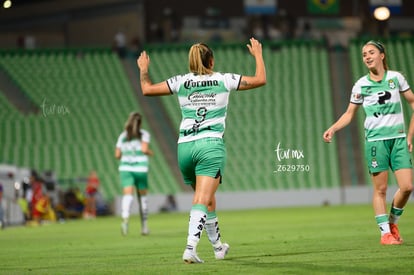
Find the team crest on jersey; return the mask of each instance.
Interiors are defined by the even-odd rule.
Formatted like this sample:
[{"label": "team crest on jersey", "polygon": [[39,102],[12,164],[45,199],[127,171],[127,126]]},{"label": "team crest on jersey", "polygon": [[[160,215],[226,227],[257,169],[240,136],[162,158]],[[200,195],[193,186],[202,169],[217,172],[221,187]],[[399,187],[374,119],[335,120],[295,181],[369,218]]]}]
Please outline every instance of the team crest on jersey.
[{"label": "team crest on jersey", "polygon": [[388,83],[390,89],[394,89],[396,87],[395,83],[391,78],[388,82]]},{"label": "team crest on jersey", "polygon": [[378,167],[378,164],[375,158],[373,158],[371,164],[372,167],[374,168]]}]

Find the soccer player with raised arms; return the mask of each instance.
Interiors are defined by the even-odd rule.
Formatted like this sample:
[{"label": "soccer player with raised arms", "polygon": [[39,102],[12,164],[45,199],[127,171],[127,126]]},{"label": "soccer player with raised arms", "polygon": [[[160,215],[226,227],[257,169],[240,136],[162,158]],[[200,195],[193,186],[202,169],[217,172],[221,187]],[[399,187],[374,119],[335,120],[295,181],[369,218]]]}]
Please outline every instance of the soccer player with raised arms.
[{"label": "soccer player with raised arms", "polygon": [[[412,142],[414,131],[414,120],[412,115],[407,133],[405,126],[401,98],[403,96],[413,110],[414,108],[414,96],[406,80],[402,74],[396,71],[389,70],[387,65],[385,48],[382,43],[375,41],[369,41],[362,48],[362,60],[370,72],[358,80],[353,87],[350,102],[346,111],[332,126],[323,133],[324,142],[330,142],[335,132],[350,124],[361,104],[365,112],[365,157],[373,184],[373,205],[376,221],[381,233],[380,243],[384,245],[397,245],[402,244],[403,240],[400,235],[397,224],[413,189],[412,164],[411,160]],[[394,195],[390,211],[387,215],[386,202],[386,197],[389,169],[394,172],[399,188]]]},{"label": "soccer player with raised arms", "polygon": [[223,177],[226,155],[225,145],[223,139],[227,109],[230,91],[252,89],[266,84],[266,74],[262,51],[262,45],[258,40],[251,38],[247,48],[255,60],[255,76],[245,76],[233,73],[222,73],[213,71],[214,65],[214,58],[212,50],[205,44],[199,43],[192,45],[189,51],[189,68],[190,72],[184,75],[176,75],[162,82],[153,84],[149,76],[149,70],[150,58],[144,50],[136,61],[140,71],[140,78],[143,95],[154,96],[177,94],[182,114],[178,143],[178,162],[185,183],[193,187],[194,193],[188,228],[187,244],[182,257],[185,263],[200,263],[204,262],[198,257],[196,249],[204,228],[213,247],[216,259],[223,259],[229,250],[229,244],[221,242],[220,233],[216,211],[216,204],[215,193]]}]

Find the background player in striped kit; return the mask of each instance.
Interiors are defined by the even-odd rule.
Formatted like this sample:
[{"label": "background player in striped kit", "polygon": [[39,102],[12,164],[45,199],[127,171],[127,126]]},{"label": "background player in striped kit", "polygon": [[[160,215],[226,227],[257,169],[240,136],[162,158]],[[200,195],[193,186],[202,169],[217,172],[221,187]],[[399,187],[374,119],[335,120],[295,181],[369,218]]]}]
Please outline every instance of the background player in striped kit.
[{"label": "background player in striped kit", "polygon": [[226,154],[223,138],[226,114],[230,90],[246,90],[266,85],[266,75],[261,43],[252,37],[247,47],[250,53],[254,57],[256,70],[254,76],[243,76],[238,74],[213,72],[214,58],[212,50],[206,45],[201,43],[194,44],[189,51],[189,67],[190,73],[183,75],[176,75],[165,81],[155,84],[151,82],[148,71],[150,62],[149,56],[144,50],[136,61],[140,71],[141,88],[144,95],[155,96],[177,94],[182,114],[178,144],[178,161],[185,183],[191,185],[195,191],[191,208],[186,248],[183,254],[183,260],[187,263],[200,263],[204,262],[197,255],[196,248],[205,227],[209,239],[213,246],[216,259],[223,259],[229,250],[229,245],[221,242],[217,216],[215,211],[216,207],[215,193],[222,179],[225,164]]},{"label": "background player in striped kit", "polygon": [[148,213],[148,205],[147,196],[148,184],[149,156],[153,155],[152,151],[149,147],[150,139],[150,135],[146,130],[141,129],[142,119],[141,115],[137,112],[132,112],[129,116],[125,124],[125,129],[120,135],[116,144],[115,157],[120,160],[119,168],[120,178],[123,189],[123,195],[121,203],[121,215],[123,220],[121,224],[121,231],[124,236],[128,233],[130,210],[133,199],[134,190],[136,190],[140,209],[141,227],[141,233],[144,235],[150,234],[147,223]]},{"label": "background player in striped kit", "polygon": [[[413,189],[412,180],[412,165],[411,161],[412,139],[414,132],[414,120],[412,116],[407,134],[405,127],[401,97],[402,95],[414,110],[414,96],[404,76],[399,72],[388,70],[385,48],[379,41],[369,41],[362,47],[362,59],[370,72],[358,80],[353,86],[350,102],[346,111],[329,129],[324,132],[323,136],[324,142],[330,142],[335,132],[348,125],[354,117],[359,106],[363,106],[365,113],[365,156],[371,176],[374,190],[373,195],[373,205],[376,221],[381,232],[381,244],[388,245],[395,245],[402,244],[402,239],[399,232],[397,224],[400,217]],[[386,209],[386,197],[389,168],[394,172],[399,188],[394,195],[389,216]]]}]

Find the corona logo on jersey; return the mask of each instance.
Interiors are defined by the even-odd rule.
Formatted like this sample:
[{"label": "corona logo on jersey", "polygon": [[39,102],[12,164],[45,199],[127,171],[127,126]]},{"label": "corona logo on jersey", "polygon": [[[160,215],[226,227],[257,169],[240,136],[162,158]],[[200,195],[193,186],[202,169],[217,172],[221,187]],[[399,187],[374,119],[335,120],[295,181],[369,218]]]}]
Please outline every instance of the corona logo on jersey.
[{"label": "corona logo on jersey", "polygon": [[219,84],[218,80],[208,80],[198,81],[188,80],[184,82],[184,88],[188,89],[200,87],[206,87],[219,86]]}]

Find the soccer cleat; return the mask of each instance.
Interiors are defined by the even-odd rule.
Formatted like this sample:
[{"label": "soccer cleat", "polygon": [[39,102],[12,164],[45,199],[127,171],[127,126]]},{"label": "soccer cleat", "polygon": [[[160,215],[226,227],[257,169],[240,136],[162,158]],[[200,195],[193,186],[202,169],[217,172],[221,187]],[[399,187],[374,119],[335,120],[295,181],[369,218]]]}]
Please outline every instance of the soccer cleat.
[{"label": "soccer cleat", "polygon": [[121,232],[123,236],[126,236],[128,233],[128,223],[126,222],[122,222],[121,225]]},{"label": "soccer cleat", "polygon": [[197,263],[203,263],[204,261],[199,258],[196,253],[196,252],[191,249],[185,249],[184,253],[183,254],[183,261],[188,264]]},{"label": "soccer cleat", "polygon": [[222,260],[227,254],[230,248],[230,247],[227,243],[223,243],[221,247],[217,248],[214,249],[215,258],[218,260]]},{"label": "soccer cleat", "polygon": [[403,243],[400,241],[395,239],[395,237],[390,233],[385,233],[381,238],[380,244],[381,243],[383,245],[400,245]]},{"label": "soccer cleat", "polygon": [[397,224],[390,223],[390,227],[391,233],[397,241],[403,242],[403,240],[400,235],[399,232],[399,230]]},{"label": "soccer cleat", "polygon": [[141,235],[149,235],[150,232],[148,228],[147,227],[143,227],[145,228],[142,228],[141,233]]}]

